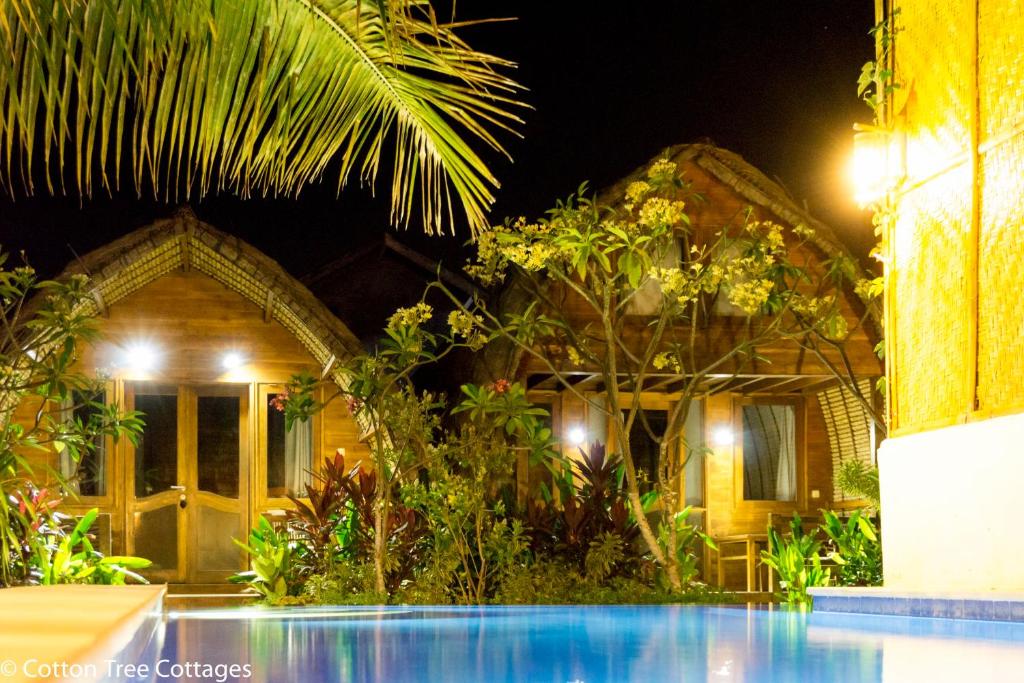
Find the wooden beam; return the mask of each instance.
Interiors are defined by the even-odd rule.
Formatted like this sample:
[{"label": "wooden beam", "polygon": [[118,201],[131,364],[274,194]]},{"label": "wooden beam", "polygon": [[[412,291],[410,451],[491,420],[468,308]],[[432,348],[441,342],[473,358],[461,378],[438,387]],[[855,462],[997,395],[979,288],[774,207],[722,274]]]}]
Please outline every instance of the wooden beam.
[{"label": "wooden beam", "polygon": [[331,370],[336,363],[337,359],[336,355],[331,354],[321,373],[321,380],[325,379],[329,374]]},{"label": "wooden beam", "polygon": [[275,298],[274,290],[268,288],[267,295],[264,307],[264,314],[263,318],[265,323],[270,323],[273,319],[273,306]]},{"label": "wooden beam", "polygon": [[101,293],[98,288],[92,289],[92,296],[98,308],[99,315],[104,318],[108,317],[108,309]]}]

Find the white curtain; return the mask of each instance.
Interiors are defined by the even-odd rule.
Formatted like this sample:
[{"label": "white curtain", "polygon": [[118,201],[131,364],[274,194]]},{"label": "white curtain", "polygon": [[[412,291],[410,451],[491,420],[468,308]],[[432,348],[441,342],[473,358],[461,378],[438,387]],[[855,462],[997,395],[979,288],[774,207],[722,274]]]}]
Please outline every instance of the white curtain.
[{"label": "white curtain", "polygon": [[775,496],[776,500],[783,501],[791,501],[796,499],[796,433],[795,412],[790,406],[771,406],[779,431],[779,452]]},{"label": "white curtain", "polygon": [[312,455],[312,449],[313,433],[311,420],[295,421],[285,435],[285,483],[286,489],[291,495],[301,496],[305,494],[305,486],[312,482],[311,470],[313,466]]}]

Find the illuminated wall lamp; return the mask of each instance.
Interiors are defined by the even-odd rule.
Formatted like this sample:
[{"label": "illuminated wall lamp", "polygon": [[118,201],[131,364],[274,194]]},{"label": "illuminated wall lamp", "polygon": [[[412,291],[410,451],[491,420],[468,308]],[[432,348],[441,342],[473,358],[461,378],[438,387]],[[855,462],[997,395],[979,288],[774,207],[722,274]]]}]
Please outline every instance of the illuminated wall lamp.
[{"label": "illuminated wall lamp", "polygon": [[894,189],[904,177],[904,136],[901,131],[860,124],[856,124],[854,128],[853,153],[850,168],[850,174],[854,192],[854,199],[861,206],[866,206],[882,200],[890,190]]},{"label": "illuminated wall lamp", "polygon": [[570,444],[577,447],[583,445],[586,439],[586,433],[582,426],[572,426],[567,432],[567,437]]},{"label": "illuminated wall lamp", "polygon": [[149,344],[143,343],[136,343],[131,345],[125,350],[124,365],[129,368],[136,371],[146,371],[151,370],[156,367],[158,358],[154,347]]},{"label": "illuminated wall lamp", "polygon": [[713,445],[720,447],[728,447],[733,445],[734,439],[734,432],[729,426],[721,426],[713,429],[711,436]]},{"label": "illuminated wall lamp", "polygon": [[224,354],[221,361],[222,368],[225,370],[232,370],[241,367],[245,362],[245,358],[239,352],[229,352]]}]

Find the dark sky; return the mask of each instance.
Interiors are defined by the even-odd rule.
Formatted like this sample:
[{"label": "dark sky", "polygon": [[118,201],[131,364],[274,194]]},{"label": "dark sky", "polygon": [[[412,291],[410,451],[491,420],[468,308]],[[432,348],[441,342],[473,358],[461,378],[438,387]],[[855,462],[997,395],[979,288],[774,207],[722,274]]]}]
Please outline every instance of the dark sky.
[{"label": "dark sky", "polygon": [[[873,55],[868,30],[873,22],[873,3],[868,0],[682,0],[675,2],[622,3],[605,10],[601,3],[569,1],[458,0],[459,17],[516,16],[518,21],[474,28],[467,35],[473,45],[519,62],[516,76],[529,90],[523,96],[535,109],[524,113],[523,139],[505,138],[515,162],[494,159],[494,169],[503,184],[492,216],[497,223],[506,215],[536,216],[586,180],[600,188],[631,172],[665,146],[707,138],[738,153],[784,185],[818,217],[834,226],[857,251],[866,254],[873,239],[868,215],[854,207],[842,170],[852,143],[852,123],[870,120],[871,113],[855,94],[859,67]],[[215,196],[192,205],[201,218],[256,245],[298,277],[387,230],[388,199],[383,192],[375,200],[355,184],[336,200],[333,179],[306,190],[300,200],[240,200]],[[169,211],[171,207],[125,195],[90,199],[38,197],[0,198],[0,242],[6,250],[26,250],[31,261],[47,274],[61,269],[76,253],[85,253]],[[451,262],[459,259],[466,234],[461,226],[456,237],[424,238],[415,226],[398,236],[418,249]]]}]

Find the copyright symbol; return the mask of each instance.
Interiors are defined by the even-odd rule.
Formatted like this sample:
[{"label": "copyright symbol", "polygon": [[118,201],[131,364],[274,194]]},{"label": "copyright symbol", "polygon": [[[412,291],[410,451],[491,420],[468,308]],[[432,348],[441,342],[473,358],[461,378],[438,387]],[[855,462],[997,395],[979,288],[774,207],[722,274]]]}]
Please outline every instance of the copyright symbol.
[{"label": "copyright symbol", "polygon": [[17,673],[18,669],[17,663],[12,660],[8,659],[0,662],[0,675],[7,677],[13,677]]}]

